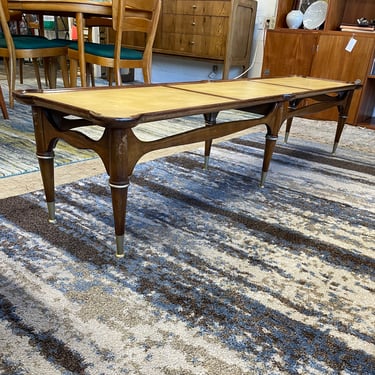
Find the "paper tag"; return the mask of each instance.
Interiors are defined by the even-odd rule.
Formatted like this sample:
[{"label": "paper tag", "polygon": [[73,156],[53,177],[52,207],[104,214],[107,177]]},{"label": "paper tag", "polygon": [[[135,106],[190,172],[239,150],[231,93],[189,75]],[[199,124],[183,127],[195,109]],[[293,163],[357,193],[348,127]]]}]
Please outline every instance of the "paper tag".
[{"label": "paper tag", "polygon": [[357,40],[353,37],[352,36],[348,43],[345,49],[348,52],[352,52],[352,51],[355,46],[357,42]]}]

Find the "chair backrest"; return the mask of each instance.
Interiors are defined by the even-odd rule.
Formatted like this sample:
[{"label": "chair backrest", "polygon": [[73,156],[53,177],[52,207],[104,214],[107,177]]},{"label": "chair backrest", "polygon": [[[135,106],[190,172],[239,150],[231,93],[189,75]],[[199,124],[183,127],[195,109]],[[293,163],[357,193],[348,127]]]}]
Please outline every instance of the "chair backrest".
[{"label": "chair backrest", "polygon": [[16,60],[15,49],[8,23],[10,19],[10,16],[8,8],[8,1],[6,0],[1,0],[0,3],[0,23],[1,29],[3,36],[6,41],[9,57],[9,64],[15,66]]},{"label": "chair backrest", "polygon": [[13,108],[14,103],[14,99],[12,93],[13,86],[13,82],[15,82],[16,60],[16,53],[14,44],[9,27],[8,23],[10,19],[10,16],[8,8],[8,0],[0,0],[0,22],[2,34],[6,44],[6,48],[1,48],[1,55],[4,59],[4,62],[7,66],[7,75],[9,90],[9,99],[10,107]]},{"label": "chair backrest", "polygon": [[[123,32],[139,32],[145,34],[145,45],[144,54],[147,55],[152,53],[152,46],[154,41],[161,9],[161,0],[112,0],[112,26],[115,31],[115,45],[120,47],[122,43],[122,36]],[[119,47],[117,53],[120,54]]]},{"label": "chair backrest", "polygon": [[8,21],[10,20],[10,16],[8,6],[8,0],[1,0],[2,10],[3,8],[4,16],[5,20]]},{"label": "chair backrest", "polygon": [[156,29],[161,7],[161,0],[112,0],[112,10],[113,28],[114,30],[131,31],[137,31],[149,33],[155,28]]}]

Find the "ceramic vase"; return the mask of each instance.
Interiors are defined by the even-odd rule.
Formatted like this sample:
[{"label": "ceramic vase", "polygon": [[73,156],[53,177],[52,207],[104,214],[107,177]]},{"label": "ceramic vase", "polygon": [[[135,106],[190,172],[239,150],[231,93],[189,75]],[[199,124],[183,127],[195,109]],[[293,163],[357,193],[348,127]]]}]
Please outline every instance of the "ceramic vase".
[{"label": "ceramic vase", "polygon": [[291,29],[297,29],[302,25],[303,19],[303,13],[299,10],[293,10],[289,12],[286,17],[286,22],[287,26]]}]

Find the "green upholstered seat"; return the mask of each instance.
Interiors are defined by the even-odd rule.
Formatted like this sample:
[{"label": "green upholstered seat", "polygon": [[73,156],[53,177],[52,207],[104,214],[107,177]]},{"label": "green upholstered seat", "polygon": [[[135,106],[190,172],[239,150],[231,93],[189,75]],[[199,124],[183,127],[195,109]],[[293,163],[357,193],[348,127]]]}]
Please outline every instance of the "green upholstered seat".
[{"label": "green upholstered seat", "polygon": [[[92,54],[98,56],[110,58],[114,57],[114,44],[102,44],[90,42],[85,42],[85,53]],[[140,51],[123,47],[121,50],[120,59],[127,60],[141,60],[144,54]],[[72,49],[78,50],[78,44],[72,44],[68,47]]]},{"label": "green upholstered seat", "polygon": [[[13,42],[16,49],[34,49],[45,48],[46,46],[46,40],[48,44],[47,38],[35,36],[21,35],[12,35]],[[5,39],[3,35],[0,35],[0,48],[7,48],[6,40]]]},{"label": "green upholstered seat", "polygon": [[[63,39],[54,39],[50,40],[46,38],[41,36],[27,35],[12,35],[13,42],[16,49],[32,49],[53,48],[65,46],[68,46],[72,41],[67,40]],[[2,33],[0,33],[0,48],[7,48],[6,41]]]}]

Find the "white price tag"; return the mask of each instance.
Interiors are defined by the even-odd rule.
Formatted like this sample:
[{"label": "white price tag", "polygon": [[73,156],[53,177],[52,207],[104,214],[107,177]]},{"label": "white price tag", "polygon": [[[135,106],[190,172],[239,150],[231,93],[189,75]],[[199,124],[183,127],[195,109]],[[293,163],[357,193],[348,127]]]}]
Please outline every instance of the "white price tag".
[{"label": "white price tag", "polygon": [[352,52],[352,51],[355,46],[357,42],[357,41],[353,36],[349,41],[345,49],[348,52]]}]

